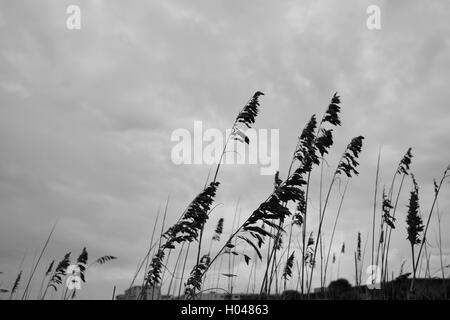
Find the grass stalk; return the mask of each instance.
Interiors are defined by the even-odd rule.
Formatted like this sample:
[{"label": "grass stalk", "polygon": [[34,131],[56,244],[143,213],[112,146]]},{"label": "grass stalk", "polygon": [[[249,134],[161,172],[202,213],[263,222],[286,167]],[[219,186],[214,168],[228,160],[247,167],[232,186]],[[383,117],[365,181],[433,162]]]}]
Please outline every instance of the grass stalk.
[{"label": "grass stalk", "polygon": [[[373,204],[373,208],[372,229],[372,238],[371,259],[371,265],[373,266],[375,261],[374,260],[375,240],[375,234],[376,214],[378,188],[379,170],[380,166],[381,148],[380,146],[379,149],[377,163],[375,186]],[[371,277],[371,279],[374,279],[373,274],[373,268],[371,268],[372,272]],[[372,293],[372,297],[373,299],[373,295]]]},{"label": "grass stalk", "polygon": [[326,280],[328,264],[329,260],[335,232],[340,215],[343,202],[347,189],[349,181],[347,180],[343,193],[341,196],[340,202],[337,213],[334,223],[331,236],[329,245],[328,247],[326,259],[324,271],[324,277],[323,286],[327,285],[326,284]]},{"label": "grass stalk", "polygon": [[56,222],[55,222],[47,238],[41,251],[38,259],[33,268],[28,280],[22,296],[22,300],[24,300],[28,292],[29,287],[32,280],[35,272],[38,266],[47,247],[52,235],[54,231],[56,226]]}]

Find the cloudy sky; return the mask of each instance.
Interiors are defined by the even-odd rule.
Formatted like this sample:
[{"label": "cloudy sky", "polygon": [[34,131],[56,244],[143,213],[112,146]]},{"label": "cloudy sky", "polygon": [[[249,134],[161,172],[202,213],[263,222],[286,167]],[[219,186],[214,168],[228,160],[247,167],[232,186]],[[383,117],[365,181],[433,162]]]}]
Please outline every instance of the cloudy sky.
[{"label": "cloudy sky", "polygon": [[[362,232],[364,241],[370,229],[377,157],[381,147],[380,188],[389,184],[398,162],[409,147],[413,148],[413,170],[419,182],[422,214],[428,214],[433,194],[432,179],[438,178],[450,161],[450,73],[450,29],[448,1],[312,1],[118,1],[0,0],[0,272],[0,286],[10,288],[21,265],[26,277],[53,224],[58,223],[33,287],[39,287],[44,267],[70,250],[76,257],[86,245],[91,259],[107,254],[117,256],[119,260],[91,268],[79,297],[109,299],[115,284],[119,293],[129,285],[137,264],[147,248],[158,208],[170,194],[167,223],[174,222],[184,208],[202,188],[210,168],[206,165],[174,165],[171,160],[171,133],[179,127],[192,131],[194,120],[202,120],[205,128],[227,129],[231,126],[237,113],[256,90],[265,92],[255,129],[280,129],[280,175],[284,178],[298,134],[312,114],[322,114],[335,90],[342,96],[342,126],[335,130],[335,142],[324,173],[327,186],[338,156],[351,138],[357,135],[365,136],[359,176],[351,180],[338,226],[334,251],[345,241],[348,253],[341,258],[340,276],[353,280],[353,254],[358,230]],[[236,202],[240,199],[241,222],[271,192],[273,177],[260,175],[258,165],[225,165],[218,176],[221,184],[216,200],[221,206],[214,211],[209,230],[222,215],[229,232]],[[397,225],[392,244],[392,271],[397,274],[404,258],[406,270],[411,268],[404,220],[410,183],[409,179],[400,200]],[[439,203],[443,231],[450,230],[449,184],[445,182]],[[373,3],[381,7],[381,30],[368,30],[366,7]],[[66,9],[71,3],[81,7],[81,30],[68,30]],[[434,218],[429,237],[432,273],[439,268],[436,222]],[[311,200],[311,231],[316,231],[319,170],[315,170]],[[241,262],[235,292],[246,289],[248,271]],[[450,234],[443,232],[444,263],[450,263]],[[325,238],[329,233],[338,199],[335,191],[330,207]]]}]

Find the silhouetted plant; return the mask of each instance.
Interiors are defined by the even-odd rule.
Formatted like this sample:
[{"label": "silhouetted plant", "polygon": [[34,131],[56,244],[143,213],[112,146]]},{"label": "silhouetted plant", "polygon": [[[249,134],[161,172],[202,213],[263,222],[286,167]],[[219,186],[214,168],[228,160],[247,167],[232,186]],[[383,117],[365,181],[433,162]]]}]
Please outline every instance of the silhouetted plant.
[{"label": "silhouetted plant", "polygon": [[361,243],[362,245],[361,238],[361,232],[358,232],[357,241],[357,257],[358,261],[361,261],[362,254],[361,253]]},{"label": "silhouetted plant", "polygon": [[80,273],[80,275],[79,275],[82,281],[85,282],[85,272],[88,259],[88,253],[85,247],[84,247],[81,254],[80,255],[77,259],[77,265],[79,269]]},{"label": "silhouetted plant", "polygon": [[227,139],[217,165],[214,176],[213,181],[214,182],[216,181],[221,164],[222,159],[225,153],[228,143],[231,138],[249,144],[250,141],[247,135],[239,128],[238,124],[242,124],[249,129],[255,123],[255,119],[259,112],[259,97],[265,94],[260,91],[256,91],[250,100],[243,108],[238,114],[235,120],[231,129],[231,132]]},{"label": "silhouetted plant", "polygon": [[221,240],[220,239],[220,237],[223,231],[223,228],[224,218],[220,218],[217,224],[212,240],[217,241]]},{"label": "silhouetted plant", "polygon": [[314,256],[314,249],[315,241],[313,236],[313,232],[311,232],[308,238],[308,239],[306,247],[305,259],[304,263],[305,265],[309,265],[312,269],[315,265],[315,260],[313,256]]},{"label": "silhouetted plant", "polygon": [[[300,136],[289,171],[288,177],[282,183],[276,183],[276,187],[272,193],[230,237],[227,244],[231,243],[231,239],[235,237],[239,238],[243,240],[254,248],[259,258],[261,259],[260,249],[266,237],[276,238],[276,235],[284,233],[283,224],[286,218],[292,215],[287,205],[288,203],[302,201],[306,198],[302,187],[306,185],[305,174],[309,174],[312,169],[313,164],[320,164],[317,152],[322,156],[326,153],[328,148],[332,145],[332,129],[326,129],[321,126],[326,123],[334,125],[340,125],[338,114],[340,110],[338,104],[340,102],[339,97],[335,94],[329,107],[322,120],[317,133],[316,134],[317,122],[314,115],[310,120]],[[356,159],[361,147],[362,137],[357,137],[349,145],[340,162],[339,171],[335,175],[340,174],[341,171],[348,175],[356,172],[355,168],[357,164]],[[264,224],[274,229],[274,233],[270,233],[263,228]],[[225,249],[226,244],[211,261],[211,265],[215,260]],[[290,173],[293,163],[298,161],[299,164],[292,174]],[[204,269],[203,274],[208,270],[209,266]],[[251,239],[252,238],[257,241],[256,245]],[[350,162],[348,165],[346,161]]]},{"label": "silhouetted plant", "polygon": [[20,271],[15,280],[12,288],[10,292],[10,298],[11,300],[14,294],[17,290],[21,279],[22,273],[22,271]]},{"label": "silhouetted plant", "polygon": [[[332,134],[332,129],[323,127],[324,124],[328,124],[332,126],[340,126],[341,122],[339,115],[341,107],[339,105],[341,102],[340,98],[335,92],[328,107],[322,118],[315,135],[315,144],[321,155],[323,157],[325,153],[328,153],[327,149],[330,148],[333,143]],[[302,234],[303,232],[302,241],[302,253],[303,255],[307,252],[306,244],[307,216],[307,200],[304,206],[303,225]],[[309,170],[307,175],[306,182],[305,199],[308,200],[310,181],[311,170]],[[302,263],[301,270],[301,292],[304,293],[305,263]],[[322,243],[320,233],[317,242]],[[304,255],[301,260],[305,260]],[[317,160],[315,163],[320,164]]]},{"label": "silhouetted plant", "polygon": [[260,91],[256,91],[250,101],[244,107],[239,113],[236,119],[236,122],[242,123],[246,125],[246,126],[250,128],[253,123],[255,123],[255,119],[258,114],[259,110],[258,108],[260,104],[258,100],[261,95],[265,94]]},{"label": "silhouetted plant", "polygon": [[42,279],[40,288],[39,292],[38,297],[41,297],[44,284],[46,279],[52,272],[54,266],[55,260],[52,260],[52,261],[49,265],[45,273],[44,274],[43,279]]},{"label": "silhouetted plant", "polygon": [[404,156],[400,162],[397,171],[397,173],[400,174],[408,175],[411,163],[412,155],[412,150],[413,149],[409,148]]},{"label": "silhouetted plant", "polygon": [[[265,94],[258,90],[238,114],[232,127],[231,133],[228,137],[216,168],[213,180],[208,187],[193,200],[180,220],[166,232],[162,235],[165,241],[158,249],[151,262],[142,292],[150,284],[158,284],[161,278],[160,274],[164,257],[164,250],[169,249],[175,249],[175,243],[191,242],[198,239],[198,248],[196,265],[193,269],[194,274],[197,270],[202,270],[203,266],[200,262],[200,256],[203,231],[219,182],[216,182],[217,177],[223,156],[225,153],[228,143],[231,138],[249,143],[249,139],[242,130],[239,129],[237,125],[242,124],[249,128],[255,123],[255,119],[259,112],[259,97]],[[193,285],[192,290],[196,290],[197,286]]]},{"label": "silhouetted plant", "polygon": [[45,276],[51,275],[50,274],[52,271],[55,261],[56,260],[52,260],[52,261],[49,266],[46,272],[45,271]]},{"label": "silhouetted plant", "polygon": [[[358,171],[356,169],[359,164],[357,160],[362,149],[362,142],[365,137],[359,136],[353,138],[346,148],[339,161],[336,169],[333,175],[327,194],[321,215],[318,228],[317,237],[319,240],[322,233],[322,228],[327,206],[333,185],[335,182],[338,176],[344,173],[346,176],[350,178],[354,175],[358,175]],[[313,265],[315,265],[315,261],[318,248],[319,241],[316,241],[313,255],[312,259],[314,260]],[[312,268],[310,275],[309,285],[308,292],[310,291],[314,272],[314,268]]]},{"label": "silhouetted plant", "polygon": [[[396,210],[399,198],[402,188],[405,177],[409,175],[410,167],[412,160],[412,150],[413,149],[409,148],[399,163],[395,173],[392,180],[391,185],[387,199],[392,207],[385,207],[386,211],[389,220],[395,221]],[[382,278],[385,282],[388,275],[388,261],[389,251],[391,236],[393,228],[386,223],[384,229],[385,227],[384,238],[384,246],[382,250]],[[398,189],[396,198],[394,203],[392,202],[393,198],[394,185],[397,175],[401,175],[401,180],[400,185]],[[391,215],[391,209],[393,210]],[[384,219],[381,221],[384,222]]]},{"label": "silhouetted plant", "polygon": [[160,282],[161,278],[161,271],[166,249],[175,249],[175,244],[185,242],[191,242],[197,239],[202,228],[208,217],[208,213],[214,200],[219,182],[211,182],[191,203],[180,220],[163,234],[164,243],[160,246],[152,260],[150,266],[146,279],[145,287],[149,285],[154,285]]},{"label": "silhouetted plant", "polygon": [[418,186],[416,181],[414,177],[412,177],[413,181],[413,189],[410,193],[409,205],[408,206],[407,223],[408,239],[412,245],[420,244],[421,240],[420,239],[420,234],[424,228],[421,216],[420,217],[419,211]]},{"label": "silhouetted plant", "polygon": [[106,255],[104,256],[103,256],[97,259],[94,263],[96,263],[100,264],[100,265],[112,260],[117,259],[117,257],[110,255]]},{"label": "silhouetted plant", "polygon": [[52,275],[49,281],[42,297],[42,299],[44,299],[49,288],[53,288],[56,292],[57,290],[57,285],[63,284],[62,283],[62,279],[65,275],[66,273],[66,269],[69,267],[70,263],[70,258],[71,252],[65,254],[64,258],[59,262]]},{"label": "silhouetted plant", "polygon": [[196,264],[191,272],[189,277],[185,285],[185,295],[187,299],[192,299],[196,297],[196,292],[201,290],[202,280],[203,275],[204,271],[208,268],[211,261],[209,255],[204,255],[198,264]]},{"label": "silhouetted plant", "polygon": [[294,252],[292,252],[292,253],[287,260],[283,273],[282,277],[287,280],[288,279],[292,276],[292,271],[294,260]]},{"label": "silhouetted plant", "polygon": [[337,174],[345,173],[348,177],[352,177],[352,175],[358,175],[358,171],[356,169],[359,164],[356,160],[361,152],[362,146],[362,141],[365,137],[360,136],[353,138],[343,155],[336,171]]},{"label": "silhouetted plant", "polygon": [[419,213],[419,203],[418,192],[419,194],[418,186],[413,175],[412,174],[413,185],[413,189],[410,194],[407,217],[406,221],[407,223],[407,232],[408,236],[407,239],[409,240],[411,247],[412,260],[413,270],[413,280],[411,283],[411,291],[413,291],[414,285],[414,281],[416,277],[416,270],[415,257],[414,246],[421,243],[420,234],[424,229],[423,222],[421,217]]},{"label": "silhouetted plant", "polygon": [[382,216],[384,223],[386,223],[390,228],[395,229],[395,225],[394,222],[396,221],[395,217],[394,217],[390,215],[390,211],[393,207],[390,200],[387,196],[383,190],[383,197],[382,208],[383,216]]},{"label": "silhouetted plant", "polygon": [[274,177],[274,187],[275,189],[279,187],[279,186],[282,182],[282,181],[279,177],[279,171],[277,171]]},{"label": "silhouetted plant", "polygon": [[[423,237],[424,240],[426,239],[426,237],[428,229],[431,219],[438,197],[440,191],[443,183],[446,179],[450,177],[449,170],[450,172],[450,163],[446,168],[439,183],[438,184],[435,180],[434,183],[434,196],[432,205],[429,213],[427,219],[425,226]],[[420,259],[422,251],[425,241],[422,240],[419,250],[415,264],[415,268],[417,269]]]}]

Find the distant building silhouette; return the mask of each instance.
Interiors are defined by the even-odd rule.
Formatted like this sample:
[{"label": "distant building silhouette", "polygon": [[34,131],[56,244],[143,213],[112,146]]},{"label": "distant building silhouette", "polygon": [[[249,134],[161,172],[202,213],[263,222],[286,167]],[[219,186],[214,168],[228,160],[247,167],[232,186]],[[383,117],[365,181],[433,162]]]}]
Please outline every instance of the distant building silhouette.
[{"label": "distant building silhouette", "polygon": [[130,288],[125,290],[124,294],[121,294],[116,296],[116,300],[140,300],[138,299],[147,300],[160,300],[161,298],[161,291],[159,286],[148,286],[145,291],[144,293],[143,291],[142,297],[140,297],[142,290],[142,286],[134,286]]}]

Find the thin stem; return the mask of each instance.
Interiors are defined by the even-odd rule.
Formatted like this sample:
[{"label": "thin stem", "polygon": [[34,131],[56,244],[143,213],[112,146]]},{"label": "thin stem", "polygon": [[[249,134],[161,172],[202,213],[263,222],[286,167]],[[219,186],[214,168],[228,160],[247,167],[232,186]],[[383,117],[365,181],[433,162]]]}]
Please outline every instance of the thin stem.
[{"label": "thin stem", "polygon": [[[321,277],[320,275],[321,283],[321,288],[323,294],[323,288],[326,282],[326,275],[323,274],[323,244],[322,240],[323,236],[321,235],[320,234],[319,243],[321,262]],[[320,186],[319,184],[319,219],[321,218],[322,210],[322,195],[323,175],[323,160],[321,163]],[[325,271],[326,273],[326,269],[325,267]]]},{"label": "thin stem", "polygon": [[26,296],[31,282],[35,272],[46,249],[53,233],[56,226],[56,221],[55,224],[53,226],[41,251],[39,257],[37,261],[34,265],[34,267],[31,273],[26,286],[23,293],[22,298],[22,300],[24,300]]},{"label": "thin stem", "polygon": [[175,275],[175,274],[177,271],[178,264],[184,248],[184,244],[186,243],[182,243],[182,245],[179,254],[178,254],[174,268],[174,273],[172,275],[169,285],[167,293],[169,297],[172,285]]},{"label": "thin stem", "polygon": [[347,182],[345,186],[343,194],[342,194],[338,210],[334,223],[331,237],[330,242],[328,248],[326,260],[325,265],[324,276],[324,280],[323,284],[325,287],[326,283],[327,269],[333,241],[336,228],[337,224],[340,214],[344,198],[345,198],[346,191],[348,186],[349,180],[347,180]]},{"label": "thin stem", "polygon": [[301,286],[301,290],[302,294],[304,294],[305,286],[304,280],[305,276],[305,272],[306,248],[306,229],[307,221],[308,213],[307,215],[308,198],[310,181],[310,177],[311,173],[309,171],[308,175],[306,189],[305,200],[305,212],[303,222],[302,243],[302,273]]},{"label": "thin stem", "polygon": [[160,211],[160,207],[158,207],[157,215],[152,231],[152,233],[149,247],[149,251],[148,249],[145,259],[144,257],[145,263],[144,276],[144,278],[147,273],[148,269],[148,265],[150,254],[151,248],[153,243],[154,237],[155,232],[159,217]]},{"label": "thin stem", "polygon": [[[160,247],[161,249],[161,244],[164,232],[165,223],[166,219],[168,206],[170,197],[170,193],[167,198],[164,212],[162,226],[161,224],[161,229],[160,234],[158,247],[158,251]],[[144,296],[144,293],[149,283],[149,279],[148,278],[145,280],[145,284],[142,287],[142,289],[140,294],[140,298],[141,300]],[[153,287],[152,294],[152,299],[153,301],[154,291],[155,291]]]},{"label": "thin stem", "polygon": [[410,291],[413,292],[414,288],[414,284],[416,277],[416,266],[414,262],[415,260],[414,250],[414,246],[412,242],[411,245],[411,250],[412,258],[413,274],[413,278],[411,282]]},{"label": "thin stem", "polygon": [[183,265],[181,278],[179,286],[178,295],[178,299],[180,298],[182,285],[183,283],[184,276],[186,264],[189,253],[190,246],[191,242],[189,242],[188,245],[185,256]]},{"label": "thin stem", "polygon": [[[391,237],[392,229],[393,228],[389,229],[389,233],[387,241],[386,249],[385,264],[384,271],[384,275],[385,281],[388,274],[388,260]],[[392,217],[395,218],[395,216],[399,199],[400,194],[402,189],[403,183],[406,175],[403,175],[402,178],[397,195],[393,211]]]},{"label": "thin stem", "polygon": [[[290,253],[290,247],[292,236],[293,225],[291,222],[290,227],[290,231],[288,245],[287,251],[286,264],[287,266],[288,259],[289,261]],[[284,291],[286,291],[286,286],[287,278],[285,278],[284,281]]]},{"label": "thin stem", "polygon": [[143,284],[144,284],[146,273],[147,275],[148,267],[148,263],[150,254],[154,247],[155,247],[156,243],[153,242],[155,231],[158,222],[160,211],[160,207],[158,207],[157,215],[153,228],[150,244],[146,254],[137,269],[130,284],[129,289],[133,286],[134,282],[143,266],[145,265],[144,274]]},{"label": "thin stem", "polygon": [[[371,257],[371,261],[372,267],[374,264],[374,258],[375,238],[375,229],[376,209],[377,197],[378,185],[379,169],[380,165],[381,147],[379,149],[377,164],[376,177],[375,184],[375,188],[373,205],[373,209],[372,230],[372,246]],[[374,279],[373,274],[373,268],[371,268],[372,272],[371,277],[371,279]]]}]

